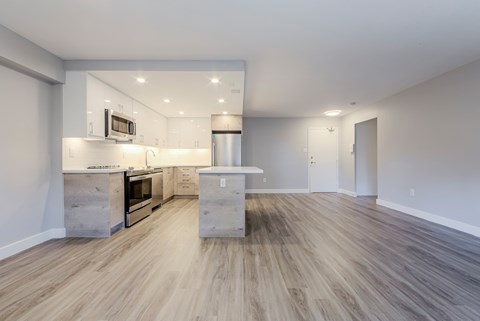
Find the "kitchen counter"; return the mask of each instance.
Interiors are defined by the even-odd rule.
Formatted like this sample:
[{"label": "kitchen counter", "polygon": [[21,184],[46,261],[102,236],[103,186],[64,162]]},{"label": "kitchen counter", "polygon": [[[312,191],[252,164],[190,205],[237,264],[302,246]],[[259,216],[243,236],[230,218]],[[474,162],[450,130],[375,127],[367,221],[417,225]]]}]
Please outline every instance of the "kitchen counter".
[{"label": "kitchen counter", "polygon": [[257,167],[249,166],[216,166],[214,167],[210,167],[202,169],[198,169],[196,173],[203,174],[258,174],[263,173],[263,170]]},{"label": "kitchen counter", "polygon": [[263,173],[262,169],[256,167],[246,166],[229,167],[221,166],[196,170],[199,175],[199,237],[245,237],[246,230],[245,221],[245,176],[248,174],[258,174]]},{"label": "kitchen counter", "polygon": [[104,169],[92,169],[80,168],[78,169],[65,169],[63,170],[63,174],[106,174],[119,173],[124,172],[128,170],[127,168]]},{"label": "kitchen counter", "polygon": [[[128,167],[119,167],[121,168],[105,169],[97,169],[77,168],[63,169],[63,174],[106,174],[119,173],[128,171]],[[204,167],[202,166],[208,167],[212,165],[208,164],[193,164],[191,165],[152,165],[153,170],[154,169],[164,168],[177,167]]]}]

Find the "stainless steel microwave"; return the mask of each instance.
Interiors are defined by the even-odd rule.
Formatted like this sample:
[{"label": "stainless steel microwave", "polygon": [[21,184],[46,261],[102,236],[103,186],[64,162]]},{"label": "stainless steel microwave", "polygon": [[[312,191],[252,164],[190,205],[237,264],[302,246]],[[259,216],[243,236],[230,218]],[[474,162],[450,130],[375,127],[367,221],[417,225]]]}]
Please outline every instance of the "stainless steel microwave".
[{"label": "stainless steel microwave", "polygon": [[135,119],[110,109],[105,109],[105,138],[109,139],[113,139],[119,141],[131,141],[135,138],[136,132],[136,126]]}]

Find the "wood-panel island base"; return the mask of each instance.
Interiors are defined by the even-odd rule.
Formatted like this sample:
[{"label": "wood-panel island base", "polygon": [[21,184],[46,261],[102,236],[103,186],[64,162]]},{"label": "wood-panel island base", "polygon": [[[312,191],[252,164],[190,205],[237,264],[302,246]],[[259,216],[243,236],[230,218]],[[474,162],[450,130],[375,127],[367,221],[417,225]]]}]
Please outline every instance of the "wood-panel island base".
[{"label": "wood-panel island base", "polygon": [[199,173],[199,237],[245,237],[246,230],[245,217],[245,174],[263,173],[263,170],[253,167],[212,167],[196,171]]}]

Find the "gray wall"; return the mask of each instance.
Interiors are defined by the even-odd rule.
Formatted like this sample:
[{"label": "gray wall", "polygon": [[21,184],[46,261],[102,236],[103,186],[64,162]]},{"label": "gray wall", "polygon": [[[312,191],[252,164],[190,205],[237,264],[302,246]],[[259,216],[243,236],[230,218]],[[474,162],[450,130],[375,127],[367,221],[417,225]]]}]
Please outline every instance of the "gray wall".
[{"label": "gray wall", "polygon": [[360,196],[370,196],[377,195],[377,119],[372,119],[355,125],[355,169],[356,193]]},{"label": "gray wall", "polygon": [[[340,121],[335,118],[244,118],[242,141],[242,165],[256,166],[264,169],[264,174],[254,175],[247,175],[246,189],[308,189],[308,154],[303,151],[307,147],[308,127],[338,127]],[[267,182],[263,183],[263,177],[267,177]]]},{"label": "gray wall", "polygon": [[2,207],[0,214],[0,247],[26,238],[53,228],[63,228],[63,188],[61,158],[61,90],[60,85],[51,85],[0,65],[0,97],[2,97],[2,127],[5,135],[0,141],[0,176],[2,180],[0,187],[0,203]]},{"label": "gray wall", "polygon": [[[383,200],[475,226],[480,226],[480,203],[478,199],[480,192],[480,153],[478,140],[480,136],[480,61],[477,61],[411,88],[384,100],[372,107],[347,116],[342,119],[341,136],[341,168],[342,178],[340,182],[342,188],[351,190],[354,186],[354,167],[353,156],[346,151],[355,138],[353,134],[355,123],[378,116],[378,197]],[[416,188],[416,197],[410,197],[409,193],[410,188]]]}]

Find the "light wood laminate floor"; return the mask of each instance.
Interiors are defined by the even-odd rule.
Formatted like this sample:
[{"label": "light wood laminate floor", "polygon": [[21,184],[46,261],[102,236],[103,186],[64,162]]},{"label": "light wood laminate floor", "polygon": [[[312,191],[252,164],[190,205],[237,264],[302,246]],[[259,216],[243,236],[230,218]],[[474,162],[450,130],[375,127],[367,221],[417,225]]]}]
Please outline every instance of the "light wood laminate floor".
[{"label": "light wood laminate floor", "polygon": [[480,239],[414,218],[376,205],[373,198],[353,198],[338,194],[252,195],[247,200],[248,236],[244,239],[198,239],[198,200],[174,200],[142,222],[107,239],[69,239],[53,240],[0,262],[0,320],[176,320],[216,321],[273,320],[480,320]]}]

